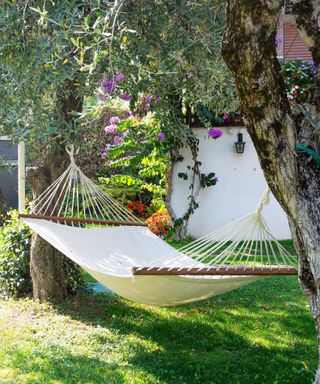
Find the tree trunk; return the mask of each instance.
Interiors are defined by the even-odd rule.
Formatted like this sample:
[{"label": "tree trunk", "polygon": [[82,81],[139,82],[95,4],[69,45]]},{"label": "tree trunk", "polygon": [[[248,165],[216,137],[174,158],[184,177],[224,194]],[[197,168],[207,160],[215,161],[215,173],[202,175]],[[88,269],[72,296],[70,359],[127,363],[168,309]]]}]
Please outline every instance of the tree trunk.
[{"label": "tree trunk", "polygon": [[[63,255],[38,235],[34,233],[32,241],[31,250],[30,268],[33,285],[33,296],[35,300],[46,301],[60,302],[64,300],[67,294],[63,265]],[[29,172],[28,179],[32,189],[34,198],[37,198],[58,177],[63,173],[68,163],[68,159],[65,150],[57,150],[45,159],[46,163]]]},{"label": "tree trunk", "polygon": [[[31,254],[30,267],[33,286],[33,296],[35,300],[59,302],[63,301],[67,295],[67,290],[64,273],[63,264],[63,260],[64,256],[39,236],[34,233],[31,249]],[[51,153],[43,159],[43,164],[28,173],[28,181],[31,186],[34,198],[36,198],[50,186],[66,169],[69,161],[65,148],[66,143],[61,143],[61,139],[52,138],[53,144]],[[58,112],[61,119],[58,123],[64,126],[70,141],[73,140],[74,117],[74,112],[81,112],[83,100],[76,85],[80,81],[76,80],[66,80],[59,92],[56,103]]]},{"label": "tree trunk", "polygon": [[63,255],[61,254],[51,246],[38,235],[34,234],[32,239],[31,252],[30,268],[33,285],[33,298],[41,302],[45,301],[60,302],[64,300],[67,295],[67,292],[63,267]]},{"label": "tree trunk", "polygon": [[[297,154],[295,150],[296,143],[311,144],[314,134],[313,129],[302,116],[292,116],[279,63],[277,59],[275,41],[278,18],[280,14],[282,3],[277,0],[256,0],[252,2],[245,0],[228,0],[227,23],[223,46],[223,55],[227,64],[234,75],[240,101],[248,130],[257,151],[269,187],[287,214],[294,242],[299,258],[299,279],[309,302],[316,325],[318,336],[318,346],[320,339],[320,176],[320,171],[315,162],[310,160],[305,154]],[[305,0],[298,2],[295,10],[298,14],[299,27],[304,26],[304,33],[309,36],[309,41],[318,48],[311,49],[315,63],[319,67],[319,29],[315,24],[319,11],[319,6],[316,1]],[[310,108],[319,116],[318,98]],[[320,384],[320,368],[314,382]],[[318,79],[318,93],[320,90],[320,84]]]}]

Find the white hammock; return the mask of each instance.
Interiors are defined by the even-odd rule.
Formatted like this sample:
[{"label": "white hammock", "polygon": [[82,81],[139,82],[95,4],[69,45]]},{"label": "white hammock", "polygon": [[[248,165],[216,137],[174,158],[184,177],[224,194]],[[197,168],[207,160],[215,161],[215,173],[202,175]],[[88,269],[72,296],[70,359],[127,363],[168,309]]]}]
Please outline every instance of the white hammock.
[{"label": "white hammock", "polygon": [[76,165],[71,151],[71,163],[67,170],[40,196],[35,201],[31,215],[20,215],[26,224],[48,242],[84,269],[103,285],[125,298],[141,303],[163,306],[183,304],[203,299],[232,290],[256,280],[272,275],[296,274],[296,258],[288,253],[285,249],[271,234],[261,214],[263,206],[269,203],[269,191],[266,192],[256,211],[201,238],[182,248],[177,250],[150,232],[143,223],[88,179]]}]

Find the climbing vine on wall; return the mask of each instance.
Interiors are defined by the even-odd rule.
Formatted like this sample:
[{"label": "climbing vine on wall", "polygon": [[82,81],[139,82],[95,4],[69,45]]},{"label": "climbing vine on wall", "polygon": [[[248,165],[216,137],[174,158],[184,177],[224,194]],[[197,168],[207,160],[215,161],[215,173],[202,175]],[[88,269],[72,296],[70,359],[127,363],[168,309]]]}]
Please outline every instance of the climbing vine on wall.
[{"label": "climbing vine on wall", "polygon": [[[198,197],[201,190],[202,189],[214,186],[219,181],[214,172],[210,172],[206,174],[201,171],[201,161],[199,161],[199,140],[193,135],[188,138],[187,144],[191,152],[192,160],[192,165],[187,165],[187,171],[192,172],[190,177],[187,172],[179,172],[178,177],[182,180],[189,181],[190,183],[189,187],[190,193],[188,197],[188,206],[186,212],[179,218],[174,221],[174,225],[176,230],[176,237],[181,238],[187,234],[188,223],[191,216],[199,206]],[[208,136],[215,140],[222,136],[222,131],[208,128]]]}]

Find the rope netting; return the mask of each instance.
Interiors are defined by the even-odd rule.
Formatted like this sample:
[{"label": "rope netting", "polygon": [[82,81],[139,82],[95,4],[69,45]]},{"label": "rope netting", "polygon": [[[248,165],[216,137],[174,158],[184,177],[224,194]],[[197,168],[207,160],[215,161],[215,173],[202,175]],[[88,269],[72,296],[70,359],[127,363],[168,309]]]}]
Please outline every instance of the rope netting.
[{"label": "rope netting", "polygon": [[34,200],[31,214],[47,217],[59,222],[68,217],[72,220],[66,220],[66,223],[82,225],[86,223],[107,221],[110,225],[113,223],[132,223],[143,224],[141,220],[106,193],[86,176],[76,164],[74,158],[74,151],[72,147],[67,149],[70,156],[70,165],[63,174],[36,199]]},{"label": "rope netting", "polygon": [[[153,258],[134,268],[133,274],[182,274],[198,274],[205,269],[214,267],[217,274],[223,270],[228,272],[231,268],[235,274],[240,270],[257,268],[270,270],[276,268],[280,271],[284,269],[296,271],[297,258],[288,251],[272,234],[262,215],[262,210],[270,202],[270,193],[268,189],[264,194],[255,211],[240,219],[224,226],[160,258]],[[24,217],[30,217],[54,221],[64,224],[84,226],[91,226],[102,224],[107,226],[118,225],[129,225],[144,226],[143,222],[89,179],[75,163],[73,148],[69,148],[70,164],[64,173],[41,195],[34,201],[31,215],[20,215]]]},{"label": "rope netting", "polygon": [[[177,275],[182,269],[191,271],[192,269],[199,270],[210,267],[216,267],[217,272],[221,269],[227,270],[239,268],[242,272],[245,268],[274,269],[287,269],[296,268],[297,264],[297,257],[289,252],[272,234],[265,220],[262,215],[262,210],[270,201],[270,191],[267,189],[257,207],[255,211],[240,219],[230,223],[198,239],[174,252],[159,259],[147,262],[143,266],[134,269],[135,274],[141,274],[163,269],[169,274],[174,269]],[[186,256],[192,259],[194,263],[189,263],[186,269],[183,265],[183,261]],[[170,263],[164,269],[163,265],[170,259]]]}]

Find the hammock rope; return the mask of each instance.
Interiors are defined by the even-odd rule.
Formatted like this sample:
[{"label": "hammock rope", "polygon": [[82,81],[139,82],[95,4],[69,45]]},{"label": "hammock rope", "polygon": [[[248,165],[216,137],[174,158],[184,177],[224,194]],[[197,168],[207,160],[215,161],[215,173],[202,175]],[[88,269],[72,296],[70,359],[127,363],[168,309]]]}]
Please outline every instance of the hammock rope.
[{"label": "hammock rope", "polygon": [[72,218],[67,222],[73,225],[78,224],[79,226],[83,225],[85,220],[88,219],[88,225],[97,221],[101,222],[105,221],[112,225],[113,222],[120,223],[134,223],[143,225],[143,222],[128,210],[122,206],[114,199],[105,193],[86,176],[75,163],[73,147],[68,147],[67,151],[70,157],[70,165],[62,175],[38,197],[34,200],[31,215],[47,217],[61,218],[61,222],[65,218]]},{"label": "hammock rope", "polygon": [[284,274],[288,272],[296,274],[296,269],[297,261],[296,256],[291,255],[271,233],[262,215],[262,210],[270,201],[270,193],[267,189],[255,212],[225,226],[197,240],[173,253],[162,258],[151,262],[147,262],[140,268],[135,268],[134,273],[141,275],[143,271],[149,274],[151,270],[161,273],[162,265],[170,259],[170,266],[168,271],[177,268],[177,275],[184,267],[178,267],[186,256],[192,258],[194,263],[188,267],[189,272],[197,268],[201,275],[201,270],[210,267],[214,267],[214,271],[218,274],[220,269],[234,271],[238,269],[242,270],[246,268],[251,270],[253,275],[255,268],[268,271],[276,269]]},{"label": "hammock rope", "polygon": [[[171,251],[156,257],[147,257],[143,260],[134,262],[131,270],[133,275],[227,275],[252,275],[297,274],[297,258],[289,253],[283,246],[272,234],[262,214],[265,207],[270,201],[270,192],[268,188],[263,195],[255,211],[204,236],[177,250],[171,247]],[[67,149],[70,156],[70,164],[66,171],[34,201],[31,214],[19,216],[25,219],[39,219],[51,221],[65,225],[84,227],[94,230],[95,226],[102,226],[111,227],[116,225],[145,227],[145,224],[131,212],[123,207],[88,178],[75,163],[73,147]]]}]

